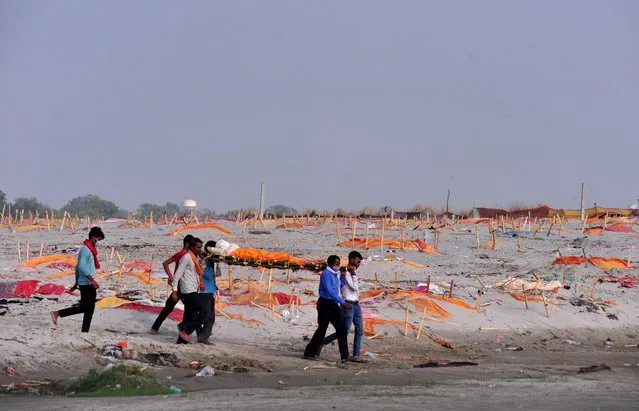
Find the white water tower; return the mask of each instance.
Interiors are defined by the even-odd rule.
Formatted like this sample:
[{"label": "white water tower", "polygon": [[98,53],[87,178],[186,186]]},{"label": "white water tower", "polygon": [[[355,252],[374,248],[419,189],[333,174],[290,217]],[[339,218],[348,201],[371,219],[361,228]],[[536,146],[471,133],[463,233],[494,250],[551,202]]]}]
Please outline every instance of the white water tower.
[{"label": "white water tower", "polygon": [[183,211],[191,213],[195,211],[197,207],[197,203],[196,201],[191,199],[186,199],[188,200],[184,200],[182,205],[183,209]]}]

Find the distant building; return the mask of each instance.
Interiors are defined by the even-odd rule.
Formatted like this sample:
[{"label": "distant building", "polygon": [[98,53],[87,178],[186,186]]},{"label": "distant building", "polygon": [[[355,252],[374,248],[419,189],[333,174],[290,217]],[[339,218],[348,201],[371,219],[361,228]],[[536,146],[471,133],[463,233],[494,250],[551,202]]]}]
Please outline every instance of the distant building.
[{"label": "distant building", "polygon": [[194,212],[197,208],[197,204],[196,200],[188,199],[183,201],[182,206],[182,211],[186,213],[190,213]]}]

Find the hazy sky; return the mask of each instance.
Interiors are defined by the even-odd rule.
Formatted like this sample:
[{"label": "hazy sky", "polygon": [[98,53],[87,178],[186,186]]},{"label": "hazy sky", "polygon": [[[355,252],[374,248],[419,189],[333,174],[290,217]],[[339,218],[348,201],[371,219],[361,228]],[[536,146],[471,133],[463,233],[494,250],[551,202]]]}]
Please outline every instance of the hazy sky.
[{"label": "hazy sky", "polygon": [[131,210],[143,202],[161,203],[192,198],[214,211],[258,205],[260,180],[267,182],[267,204],[351,209],[387,205],[403,208],[419,203],[441,206],[450,187],[454,207],[546,202],[556,207],[578,208],[581,180],[588,184],[587,205],[626,206],[638,198],[637,169],[639,126],[639,1],[484,1],[276,1],[47,1],[1,0],[0,11],[0,188],[10,197],[35,196],[54,207],[61,207],[72,197],[92,192]]}]

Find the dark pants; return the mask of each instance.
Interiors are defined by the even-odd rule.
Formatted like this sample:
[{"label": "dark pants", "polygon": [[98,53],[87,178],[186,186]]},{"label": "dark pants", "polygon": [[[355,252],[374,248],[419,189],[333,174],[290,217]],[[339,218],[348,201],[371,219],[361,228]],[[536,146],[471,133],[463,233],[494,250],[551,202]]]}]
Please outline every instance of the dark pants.
[{"label": "dark pants", "polygon": [[164,307],[156,319],[152,327],[153,330],[158,331],[162,324],[174,309],[179,300],[180,294],[178,290],[178,301],[173,301],[172,296],[173,295],[169,295]]},{"label": "dark pants", "polygon": [[215,322],[215,298],[213,293],[201,293],[199,295],[202,300],[202,306],[206,308],[204,315],[204,322],[202,326],[201,330],[198,334],[198,341],[203,342],[207,342],[212,334],[212,329]]},{"label": "dark pants", "polygon": [[93,285],[80,285],[79,288],[81,296],[80,302],[71,307],[60,310],[58,313],[60,317],[65,317],[82,313],[84,313],[82,327],[82,332],[89,332],[93,314],[94,313],[97,295],[97,292]]},{"label": "dark pants", "polygon": [[349,356],[345,326],[340,307],[336,302],[320,297],[317,303],[318,319],[318,328],[306,348],[304,354],[305,357],[314,357],[319,356],[326,334],[329,323],[332,324],[336,331],[341,359],[346,361]]},{"label": "dark pants", "polygon": [[202,330],[202,326],[205,321],[206,317],[207,308],[203,298],[196,292],[193,293],[183,294],[182,299],[185,309],[182,323],[180,325],[180,330],[185,332],[189,335],[195,331],[197,331],[199,335]]}]

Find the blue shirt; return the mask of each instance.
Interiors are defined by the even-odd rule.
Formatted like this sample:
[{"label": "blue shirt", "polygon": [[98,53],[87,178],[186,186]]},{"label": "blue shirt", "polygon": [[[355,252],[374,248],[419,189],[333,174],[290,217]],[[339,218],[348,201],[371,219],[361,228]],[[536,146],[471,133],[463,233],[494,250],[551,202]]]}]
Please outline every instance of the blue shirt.
[{"label": "blue shirt", "polygon": [[319,296],[323,298],[328,299],[340,304],[344,304],[346,302],[339,296],[340,284],[339,271],[337,274],[331,269],[328,266],[322,273],[320,277],[319,292]]},{"label": "blue shirt", "polygon": [[84,285],[90,285],[91,283],[88,276],[95,277],[96,272],[94,258],[92,253],[86,245],[83,245],[80,249],[78,254],[77,263],[75,269],[75,274],[77,283],[79,286]]},{"label": "blue shirt", "polygon": [[205,268],[203,274],[203,281],[205,288],[204,293],[215,293],[217,289],[216,281],[215,276],[215,269],[213,264],[206,260]]}]

